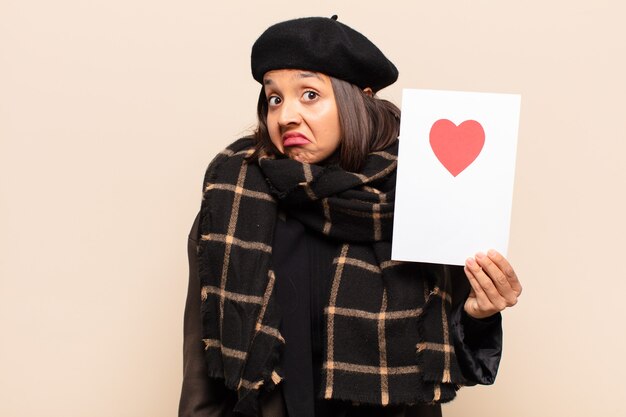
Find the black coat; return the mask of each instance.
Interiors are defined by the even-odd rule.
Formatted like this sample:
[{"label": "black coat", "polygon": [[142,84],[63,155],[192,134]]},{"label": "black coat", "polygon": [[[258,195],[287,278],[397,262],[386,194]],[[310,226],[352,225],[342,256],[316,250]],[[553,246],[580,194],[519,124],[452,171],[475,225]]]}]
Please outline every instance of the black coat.
[{"label": "black coat", "polygon": [[[282,366],[286,378],[273,392],[261,394],[260,411],[262,416],[281,417],[301,417],[306,414],[326,417],[374,416],[389,417],[441,417],[441,405],[401,405],[383,407],[357,406],[342,402],[313,399],[314,377],[303,371],[302,365],[311,354],[311,344],[314,358],[320,335],[315,324],[325,302],[319,302],[319,293],[324,294],[324,281],[318,277],[325,275],[324,262],[331,259],[325,253],[335,253],[323,237],[306,232],[303,226],[290,219],[277,225],[273,255],[277,276],[277,297],[280,304],[288,307],[281,330],[291,354],[284,355]],[[225,388],[222,380],[211,379],[207,376],[206,363],[201,336],[200,290],[197,266],[198,216],[196,218],[188,239],[189,273],[189,283],[184,321],[184,368],[182,389],[179,408],[179,417],[221,417],[234,416],[232,409],[236,401],[236,393]],[[470,289],[460,267],[455,290],[457,303],[453,319],[453,335],[455,339],[455,350],[465,377],[476,384],[490,384],[494,382],[501,354],[502,338],[500,314],[485,320],[475,320],[465,314],[461,305]],[[302,271],[301,264],[314,266],[310,276]],[[303,276],[300,283],[284,279],[285,276]],[[302,326],[307,316],[312,317],[311,326]],[[294,299],[305,300],[293,307]],[[292,261],[294,252],[299,257],[297,262]],[[313,369],[317,366],[313,358]]]}]

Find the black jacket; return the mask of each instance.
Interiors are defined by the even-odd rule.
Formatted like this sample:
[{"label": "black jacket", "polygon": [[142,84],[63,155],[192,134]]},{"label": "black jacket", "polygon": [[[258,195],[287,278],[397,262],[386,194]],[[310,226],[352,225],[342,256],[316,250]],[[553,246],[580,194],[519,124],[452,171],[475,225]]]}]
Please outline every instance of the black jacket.
[{"label": "black jacket", "polygon": [[[189,273],[189,282],[184,321],[184,368],[182,389],[179,408],[179,417],[219,417],[234,416],[232,409],[236,399],[236,393],[225,388],[222,380],[211,379],[207,375],[205,358],[201,339],[200,286],[197,270],[196,250],[198,235],[198,218],[197,216],[188,239]],[[441,409],[439,405],[388,406],[383,408],[370,406],[357,406],[347,403],[314,399],[312,393],[313,378],[307,378],[300,365],[302,360],[286,358],[283,364],[286,380],[273,391],[261,395],[260,411],[262,416],[281,417],[301,417],[305,414],[313,415],[313,407],[317,416],[339,417],[362,416],[400,417],[441,417]],[[456,279],[457,305],[452,319],[456,353],[465,377],[473,384],[490,384],[494,382],[501,354],[502,338],[500,314],[485,320],[475,320],[465,314],[462,307],[470,287],[463,275]],[[280,255],[290,253],[299,241],[305,240],[305,252],[297,255],[310,265],[322,264],[322,268],[313,267],[316,271],[311,276],[323,274],[324,248],[328,245],[322,237],[311,235],[297,222],[289,219],[277,226],[273,258],[276,267],[278,299],[284,305],[300,295],[293,292],[294,283],[283,280],[281,286],[281,276],[302,275],[302,273],[290,274],[288,257]],[[324,292],[323,285],[312,291],[311,303],[303,303],[299,310],[311,310],[312,323],[311,330],[303,333],[311,333],[311,339],[303,339],[297,325],[307,318],[290,306],[281,331],[293,351],[301,351],[311,344],[315,347],[319,332],[315,331],[318,311],[324,306],[314,300],[317,293]],[[285,273],[281,274],[281,264]],[[458,268],[461,276],[462,268]],[[308,281],[304,282],[308,289]]]}]

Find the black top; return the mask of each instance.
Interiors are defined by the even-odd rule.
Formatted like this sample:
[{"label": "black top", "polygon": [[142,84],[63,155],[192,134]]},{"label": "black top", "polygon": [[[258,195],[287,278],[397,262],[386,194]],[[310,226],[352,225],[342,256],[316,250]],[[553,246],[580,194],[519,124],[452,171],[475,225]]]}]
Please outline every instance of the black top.
[{"label": "black top", "polygon": [[323,311],[332,275],[332,259],[337,253],[337,246],[333,242],[311,233],[305,233],[304,226],[294,219],[289,218],[284,221],[278,221],[276,225],[272,255],[272,261],[276,275],[276,289],[277,301],[281,308],[282,318],[280,330],[287,343],[280,363],[285,377],[283,388],[287,409],[290,416],[313,417],[315,412],[314,398],[319,389],[323,350],[322,328],[324,321]]}]

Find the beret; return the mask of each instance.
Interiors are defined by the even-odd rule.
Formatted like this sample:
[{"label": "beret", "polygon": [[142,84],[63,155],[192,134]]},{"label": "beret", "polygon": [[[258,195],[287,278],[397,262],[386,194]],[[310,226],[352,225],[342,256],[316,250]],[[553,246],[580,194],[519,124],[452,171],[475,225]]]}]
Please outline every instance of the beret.
[{"label": "beret", "polygon": [[266,72],[278,69],[300,69],[318,72],[352,83],[363,89],[369,87],[375,92],[395,82],[398,77],[398,70],[370,40],[360,33],[346,25],[337,21],[334,15],[332,18],[316,17],[301,18],[278,23],[268,28],[254,43],[251,54],[251,68],[254,79],[261,83]]}]

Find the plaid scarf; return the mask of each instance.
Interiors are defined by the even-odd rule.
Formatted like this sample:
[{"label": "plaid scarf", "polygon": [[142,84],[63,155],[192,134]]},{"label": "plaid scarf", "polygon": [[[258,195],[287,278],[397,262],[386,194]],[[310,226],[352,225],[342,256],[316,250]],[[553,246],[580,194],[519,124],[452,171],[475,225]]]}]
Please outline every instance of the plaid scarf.
[{"label": "plaid scarf", "polygon": [[236,411],[254,416],[258,411],[258,396],[261,389],[270,390],[283,379],[277,366],[284,341],[279,331],[280,319],[274,288],[276,279],[271,264],[272,239],[279,206],[311,230],[318,231],[341,243],[333,264],[334,271],[325,314],[325,338],[322,397],[381,405],[444,402],[452,399],[463,379],[456,360],[450,329],[450,274],[446,266],[390,261],[398,141],[386,149],[369,155],[363,169],[358,173],[344,171],[335,165],[321,166],[302,163],[289,159],[260,158],[257,164],[245,160],[253,151],[253,140],[245,138],[235,142],[217,156],[207,169],[201,214],[199,250],[199,273],[202,289],[203,336],[210,377],[225,379],[225,386],[238,392]]}]

